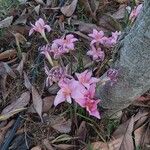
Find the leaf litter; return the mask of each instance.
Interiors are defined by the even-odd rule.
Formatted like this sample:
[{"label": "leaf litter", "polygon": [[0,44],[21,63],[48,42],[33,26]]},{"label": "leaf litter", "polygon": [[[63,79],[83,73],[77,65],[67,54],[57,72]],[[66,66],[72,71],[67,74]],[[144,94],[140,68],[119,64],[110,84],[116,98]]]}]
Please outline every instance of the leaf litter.
[{"label": "leaf litter", "polygon": [[[7,122],[5,127],[0,127],[0,142],[2,145],[6,136],[16,119],[17,114],[21,116],[24,120],[23,126],[27,129],[20,134],[25,134],[26,145],[28,140],[26,138],[30,137],[32,144],[31,149],[70,149],[87,149],[90,142],[93,149],[112,150],[131,150],[137,148],[148,149],[150,145],[149,138],[149,128],[150,124],[149,119],[149,92],[145,95],[142,96],[132,105],[124,111],[118,125],[114,125],[116,121],[108,121],[105,117],[100,121],[83,115],[84,111],[66,104],[60,105],[54,108],[54,100],[59,88],[57,84],[47,87],[45,85],[44,67],[47,63],[43,56],[38,54],[39,48],[45,43],[38,34],[29,38],[28,33],[30,28],[30,24],[39,18],[43,18],[47,23],[51,25],[53,32],[46,34],[49,41],[52,41],[60,36],[65,36],[65,34],[73,33],[77,38],[80,37],[77,46],[78,54],[72,53],[72,62],[67,55],[64,59],[65,64],[70,64],[69,72],[74,73],[78,70],[80,72],[84,69],[83,66],[88,69],[92,66],[94,74],[97,70],[99,64],[93,64],[90,58],[85,57],[85,53],[84,50],[87,50],[90,39],[88,35],[93,29],[102,30],[109,36],[110,32],[124,30],[124,26],[126,14],[127,0],[104,1],[78,0],[67,1],[31,0],[20,0],[18,10],[14,8],[10,11],[8,13],[5,18],[0,18],[0,37],[1,41],[0,58],[0,106],[1,110],[0,119],[1,122]],[[108,68],[109,64],[103,66],[101,74]],[[110,55],[108,51],[106,51],[106,55]],[[106,126],[109,126],[109,134]],[[55,63],[58,64],[57,60]],[[17,133],[15,139],[18,135]]]}]

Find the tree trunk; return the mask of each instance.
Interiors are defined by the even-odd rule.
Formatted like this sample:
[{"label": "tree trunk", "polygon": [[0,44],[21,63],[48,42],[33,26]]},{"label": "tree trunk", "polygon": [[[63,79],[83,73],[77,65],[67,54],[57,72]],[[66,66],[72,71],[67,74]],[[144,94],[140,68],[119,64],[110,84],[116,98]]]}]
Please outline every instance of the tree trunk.
[{"label": "tree trunk", "polygon": [[128,106],[136,98],[140,96],[150,89],[150,0],[145,0],[143,9],[140,15],[137,19],[134,25],[127,36],[124,38],[123,43],[123,47],[121,47],[120,52],[120,57],[116,60],[113,67],[119,69],[119,75],[117,83],[112,86],[109,85],[111,84],[106,84],[103,86],[99,86],[97,90],[97,94],[100,99],[102,100],[101,105],[102,107],[106,108],[110,111],[114,112],[118,110],[120,110]]}]

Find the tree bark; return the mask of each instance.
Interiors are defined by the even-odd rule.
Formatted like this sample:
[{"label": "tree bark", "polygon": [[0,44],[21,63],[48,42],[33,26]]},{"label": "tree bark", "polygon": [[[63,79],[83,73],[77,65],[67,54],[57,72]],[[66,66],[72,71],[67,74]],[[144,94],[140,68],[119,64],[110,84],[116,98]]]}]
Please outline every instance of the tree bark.
[{"label": "tree bark", "polygon": [[97,92],[97,96],[102,100],[101,105],[102,107],[106,108],[110,111],[114,112],[122,109],[127,107],[136,98],[140,96],[150,89],[150,0],[145,0],[143,8],[141,13],[137,19],[134,25],[127,36],[124,38],[123,42],[123,46],[120,50],[120,56],[115,62],[113,66],[118,69],[119,69],[119,75],[117,83],[112,86],[109,85],[111,84],[106,84],[103,86],[98,86]]}]

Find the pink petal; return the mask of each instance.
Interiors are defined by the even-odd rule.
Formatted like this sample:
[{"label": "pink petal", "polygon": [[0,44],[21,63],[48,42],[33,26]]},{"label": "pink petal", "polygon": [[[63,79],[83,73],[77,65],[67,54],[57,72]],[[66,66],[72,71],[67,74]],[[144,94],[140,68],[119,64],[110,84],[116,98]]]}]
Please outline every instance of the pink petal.
[{"label": "pink petal", "polygon": [[40,25],[45,26],[45,23],[43,19],[42,18],[38,18],[40,19],[36,22],[40,23]]},{"label": "pink petal", "polygon": [[34,31],[33,27],[32,29],[30,29],[29,33],[29,37]]},{"label": "pink petal", "polygon": [[69,40],[74,38],[74,35],[70,34],[68,34],[67,36],[66,34],[66,39]]},{"label": "pink petal", "polygon": [[83,108],[85,108],[85,99],[83,98],[79,99],[74,99],[76,103],[77,103]]},{"label": "pink petal", "polygon": [[92,112],[89,112],[90,115],[95,117],[99,119],[101,118],[100,115],[99,111],[97,110],[96,110]]},{"label": "pink petal", "polygon": [[66,99],[67,102],[71,104],[72,102],[72,100],[70,96],[67,96]]},{"label": "pink petal", "polygon": [[65,101],[65,97],[62,91],[63,90],[59,90],[55,98],[54,102],[54,106],[56,106],[61,103]]},{"label": "pink petal", "polygon": [[49,33],[51,31],[51,27],[48,25],[43,26],[46,28]]}]

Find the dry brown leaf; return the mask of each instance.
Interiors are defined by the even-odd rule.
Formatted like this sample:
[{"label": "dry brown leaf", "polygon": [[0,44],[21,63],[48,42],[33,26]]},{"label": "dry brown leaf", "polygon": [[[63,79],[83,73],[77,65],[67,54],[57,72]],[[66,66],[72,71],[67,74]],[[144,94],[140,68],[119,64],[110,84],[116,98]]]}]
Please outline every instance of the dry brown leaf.
[{"label": "dry brown leaf", "polygon": [[78,1],[79,0],[73,0],[71,4],[67,6],[63,6],[61,9],[61,11],[64,15],[68,17],[72,16],[72,15],[74,12],[76,8]]},{"label": "dry brown leaf", "polygon": [[25,109],[25,106],[28,105],[28,104],[30,100],[30,94],[29,92],[25,92],[19,97],[21,98],[18,98],[15,102],[14,100],[11,104],[4,108],[0,116],[0,120],[5,120],[9,118],[15,114]]},{"label": "dry brown leaf", "polygon": [[[98,142],[96,142],[92,143],[92,150],[110,150],[107,143],[104,143],[100,141]],[[89,150],[85,148],[84,150]]]},{"label": "dry brown leaf", "polygon": [[14,49],[9,49],[11,50],[7,50],[1,53],[0,54],[0,61],[2,61],[4,59],[9,59],[16,56],[17,55],[17,51]]},{"label": "dry brown leaf", "polygon": [[116,140],[113,141],[109,143],[109,144],[111,148],[111,144],[113,148],[114,147],[116,148],[113,150],[134,150],[134,146],[132,136],[133,127],[134,123],[134,119],[132,116],[131,119],[124,124],[124,126],[118,127],[118,129],[114,132],[113,136]]},{"label": "dry brown leaf", "polygon": [[54,149],[51,145],[48,139],[44,139],[43,142],[43,143],[47,150],[54,150]]},{"label": "dry brown leaf", "polygon": [[118,11],[113,14],[112,17],[116,19],[123,19],[125,16],[126,11],[126,7],[127,5],[126,4],[122,4],[121,6],[120,4]]},{"label": "dry brown leaf", "polygon": [[1,62],[0,65],[0,76],[6,75],[7,74],[14,78],[16,78],[16,74],[14,72],[9,66],[7,63]]},{"label": "dry brown leaf", "polygon": [[150,122],[148,122],[145,128],[145,130],[142,135],[140,145],[142,150],[149,150],[150,146]]},{"label": "dry brown leaf", "polygon": [[134,131],[134,135],[135,145],[138,147],[141,143],[142,136],[145,130],[145,124],[143,125],[139,128]]},{"label": "dry brown leaf", "polygon": [[43,99],[42,101],[42,99],[38,92],[35,88],[36,87],[32,86],[32,97],[33,105],[36,111],[40,117],[42,122],[43,122],[42,115]]},{"label": "dry brown leaf", "polygon": [[27,21],[28,16],[30,15],[28,14],[27,13],[27,9],[25,8],[22,12],[20,16],[17,18],[13,24],[13,25],[24,24],[25,25]]},{"label": "dry brown leaf", "polygon": [[107,143],[99,142],[94,143],[92,144],[95,150],[97,147],[97,149],[106,150],[134,150],[134,146],[132,136],[134,122],[134,118],[132,116],[130,120],[129,120],[125,123],[117,128],[117,129],[114,133],[112,137],[113,137],[111,141]]},{"label": "dry brown leaf", "polygon": [[113,32],[117,31],[121,31],[122,29],[122,27],[120,23],[114,18],[110,15],[106,14],[104,14],[99,20],[98,25],[106,29],[107,30],[112,32],[113,30]]},{"label": "dry brown leaf", "polygon": [[60,117],[56,118],[54,122],[53,123],[52,125],[51,123],[51,127],[60,132],[61,133],[69,133],[71,130],[71,120],[70,119],[66,120],[64,118]]},{"label": "dry brown leaf", "polygon": [[128,0],[116,0],[117,2],[122,4],[123,3],[128,3],[130,1]]},{"label": "dry brown leaf", "polygon": [[81,139],[83,140],[81,141],[85,141],[85,140],[87,133],[86,122],[84,121],[82,121],[80,125],[78,130],[77,131],[76,136],[80,138]]},{"label": "dry brown leaf", "polygon": [[39,146],[34,146],[36,147],[31,148],[31,150],[41,150],[43,149]]},{"label": "dry brown leaf", "polygon": [[22,53],[22,59],[19,64],[17,68],[15,69],[19,72],[20,76],[22,76],[24,64],[26,60],[26,55],[27,57],[26,53]]},{"label": "dry brown leaf", "polygon": [[103,27],[95,26],[97,25],[89,23],[79,22],[78,25],[78,30],[86,34],[92,33],[93,31],[93,29],[95,29],[99,31],[102,30],[105,32],[109,31],[107,30]]},{"label": "dry brown leaf", "polygon": [[49,97],[45,97],[43,100],[43,112],[48,112],[54,103],[54,100],[55,96],[47,96]]},{"label": "dry brown leaf", "polygon": [[57,144],[59,145],[53,144],[54,147],[60,150],[73,150],[76,146],[76,145],[62,144]]},{"label": "dry brown leaf", "polygon": [[95,21],[96,19],[96,14],[95,13],[97,9],[95,7],[94,9],[93,7],[94,11],[92,9],[92,5],[90,5],[94,3],[94,0],[92,0],[92,3],[89,2],[89,0],[79,0],[80,3],[83,7],[84,5],[85,12],[86,10],[87,15],[90,15]]},{"label": "dry brown leaf", "polygon": [[44,6],[45,2],[44,4],[43,0],[34,0],[39,4],[43,4]]},{"label": "dry brown leaf", "polygon": [[13,16],[11,16],[4,19],[5,20],[0,21],[0,30],[2,28],[9,27],[11,24],[13,20]]},{"label": "dry brown leaf", "polygon": [[26,73],[25,71],[24,73],[24,84],[26,88],[30,91],[31,91],[32,86]]},{"label": "dry brown leaf", "polygon": [[37,15],[39,15],[40,9],[41,4],[40,6],[40,4],[38,5],[34,8],[34,12],[35,11]]},{"label": "dry brown leaf", "polygon": [[0,146],[3,141],[6,133],[9,128],[13,125],[14,121],[15,120],[11,120],[5,127],[1,128],[0,129]]},{"label": "dry brown leaf", "polygon": [[27,40],[23,35],[19,33],[15,33],[14,35],[16,40],[17,41],[22,44],[24,44],[28,41]]}]

